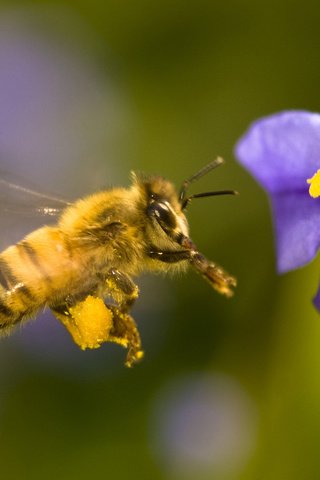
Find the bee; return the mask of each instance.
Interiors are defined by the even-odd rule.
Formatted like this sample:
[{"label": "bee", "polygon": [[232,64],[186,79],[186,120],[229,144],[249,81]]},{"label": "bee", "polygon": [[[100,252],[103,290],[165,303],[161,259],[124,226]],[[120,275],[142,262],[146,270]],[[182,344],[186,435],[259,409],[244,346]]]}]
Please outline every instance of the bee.
[{"label": "bee", "polygon": [[192,200],[197,198],[238,193],[233,190],[213,191],[187,195],[188,186],[224,162],[221,158],[217,158],[183,182],[179,192],[171,182],[160,176],[151,176],[132,174],[132,185],[128,188],[114,188],[96,193],[72,203],[64,203],[61,210],[61,201],[14,184],[9,185],[14,189],[60,203],[58,207],[42,207],[43,214],[52,215],[56,213],[60,215],[56,224],[36,229],[20,241],[0,253],[0,333],[9,334],[15,326],[36,315],[41,310],[47,306],[69,331],[76,344],[82,348],[96,348],[106,341],[118,343],[127,349],[126,365],[130,367],[143,357],[139,332],[130,311],[140,292],[132,279],[144,271],[167,272],[183,271],[190,265],[206,279],[215,290],[228,297],[232,295],[237,280],[215,263],[209,261],[200,253],[190,237],[185,211]]}]

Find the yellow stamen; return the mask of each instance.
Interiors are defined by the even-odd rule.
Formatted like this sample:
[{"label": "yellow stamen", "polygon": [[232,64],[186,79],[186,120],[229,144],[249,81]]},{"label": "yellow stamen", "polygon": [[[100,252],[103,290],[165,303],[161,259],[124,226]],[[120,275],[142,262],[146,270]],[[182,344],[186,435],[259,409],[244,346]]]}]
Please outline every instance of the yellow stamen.
[{"label": "yellow stamen", "polygon": [[314,198],[316,198],[320,196],[320,168],[313,176],[312,178],[308,179],[307,178],[307,183],[310,184],[309,191],[310,196]]}]

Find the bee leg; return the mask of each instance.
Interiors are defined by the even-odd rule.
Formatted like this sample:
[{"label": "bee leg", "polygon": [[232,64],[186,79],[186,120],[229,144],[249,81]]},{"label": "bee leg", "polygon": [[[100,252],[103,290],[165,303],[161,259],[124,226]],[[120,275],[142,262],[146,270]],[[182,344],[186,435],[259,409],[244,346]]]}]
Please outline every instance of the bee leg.
[{"label": "bee leg", "polygon": [[138,288],[129,276],[115,269],[111,269],[106,276],[106,283],[108,292],[118,304],[118,306],[108,305],[113,314],[113,327],[110,331],[109,341],[117,343],[128,349],[127,357],[125,365],[129,368],[143,357],[143,352],[141,349],[141,338],[134,319],[128,313],[134,302],[138,297],[139,292]]},{"label": "bee leg", "polygon": [[98,348],[104,342],[108,341],[110,332],[113,326],[113,313],[105,304],[101,298],[95,297],[88,295],[84,300],[78,302],[72,306],[65,304],[53,307],[51,309],[56,318],[62,322],[71,335],[75,343],[82,349],[91,348]]},{"label": "bee leg", "polygon": [[236,279],[216,264],[207,260],[201,253],[197,252],[193,252],[193,257],[191,263],[196,270],[206,279],[215,290],[224,295],[230,298],[234,293],[232,289],[237,284]]},{"label": "bee leg", "polygon": [[114,299],[119,305],[120,311],[126,312],[130,309],[137,298],[139,294],[139,290],[137,286],[131,279],[130,277],[123,273],[115,269],[111,269],[108,273],[105,280],[107,286],[108,292]]},{"label": "bee leg", "polygon": [[190,248],[188,249],[175,252],[165,251],[159,251],[153,250],[148,253],[150,257],[166,263],[174,263],[186,260],[209,282],[212,287],[220,293],[230,297],[233,295],[232,287],[236,287],[236,279],[224,271],[221,267],[214,263],[207,260],[201,253],[197,251],[195,246],[187,237],[182,244]]},{"label": "bee leg", "polygon": [[73,306],[64,304],[59,306],[52,307],[51,309],[57,319],[61,321],[71,335],[75,343],[82,349],[91,348],[89,349],[98,348],[104,342],[108,341],[116,343],[128,349],[128,351],[125,365],[130,367],[144,356],[141,347],[141,339],[136,325],[132,317],[118,307],[106,305],[101,298],[88,295],[84,300],[77,303]]},{"label": "bee leg", "polygon": [[141,338],[134,319],[127,313],[115,306],[108,306],[112,312],[113,316],[113,326],[110,331],[108,340],[115,343],[119,344],[128,349],[125,365],[128,367],[132,367],[134,363],[136,363],[142,359],[144,354],[143,350],[141,348]]},{"label": "bee leg", "polygon": [[190,250],[172,251],[162,251],[152,250],[148,252],[149,257],[160,261],[166,263],[177,263],[186,260],[190,260],[191,257]]}]

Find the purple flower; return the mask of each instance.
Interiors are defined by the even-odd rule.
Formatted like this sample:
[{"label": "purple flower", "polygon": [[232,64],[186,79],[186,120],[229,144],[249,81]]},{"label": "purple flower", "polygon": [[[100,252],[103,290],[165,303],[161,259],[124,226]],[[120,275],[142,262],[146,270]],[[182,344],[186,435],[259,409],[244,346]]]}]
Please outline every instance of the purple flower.
[{"label": "purple flower", "polygon": [[[255,122],[241,139],[236,146],[236,155],[242,165],[246,167],[270,195],[276,234],[278,271],[282,273],[303,266],[314,258],[320,246],[320,199],[310,197],[317,195],[317,182],[320,174],[315,175],[320,167],[320,115],[303,111],[288,111],[269,116]],[[316,306],[320,311],[320,290],[314,300]],[[309,194],[308,183],[312,183]]]}]

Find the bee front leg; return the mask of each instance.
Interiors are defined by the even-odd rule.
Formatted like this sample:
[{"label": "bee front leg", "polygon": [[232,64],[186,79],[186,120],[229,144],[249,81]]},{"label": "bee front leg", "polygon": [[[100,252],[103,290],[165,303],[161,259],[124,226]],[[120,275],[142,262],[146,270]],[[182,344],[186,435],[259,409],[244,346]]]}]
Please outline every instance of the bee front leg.
[{"label": "bee front leg", "polygon": [[125,274],[116,269],[111,269],[106,276],[105,282],[109,293],[119,305],[120,310],[124,312],[128,312],[137,298],[139,294],[139,290],[138,288],[128,275]]},{"label": "bee front leg", "polygon": [[186,260],[190,261],[191,256],[190,254],[190,250],[170,251],[164,251],[150,250],[148,253],[149,257],[161,261],[159,262],[168,263],[178,263],[182,261]]},{"label": "bee front leg", "polygon": [[229,297],[233,295],[232,287],[236,287],[236,279],[223,270],[221,267],[214,263],[207,260],[196,248],[190,239],[186,238],[182,244],[188,247],[188,249],[179,251],[160,251],[152,250],[148,253],[150,257],[165,263],[175,263],[186,260],[205,278],[216,291]]}]

